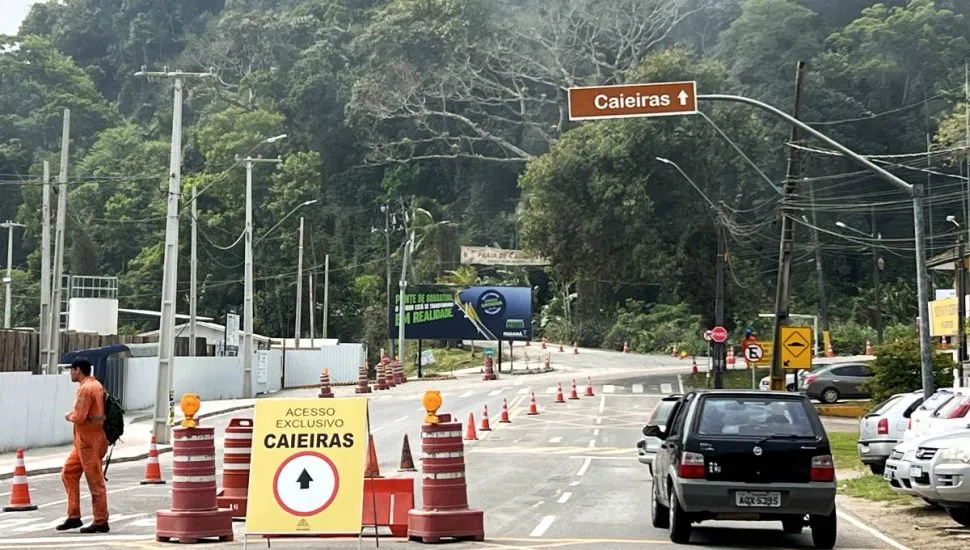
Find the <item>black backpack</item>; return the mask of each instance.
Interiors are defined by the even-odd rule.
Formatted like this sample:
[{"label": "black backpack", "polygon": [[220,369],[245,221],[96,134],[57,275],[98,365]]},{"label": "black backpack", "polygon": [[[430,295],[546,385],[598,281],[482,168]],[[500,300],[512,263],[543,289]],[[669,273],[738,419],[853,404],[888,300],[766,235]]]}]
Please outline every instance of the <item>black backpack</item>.
[{"label": "black backpack", "polygon": [[105,419],[103,423],[103,429],[107,438],[109,445],[114,445],[124,432],[124,415],[125,411],[118,399],[105,390],[104,393],[104,409]]}]

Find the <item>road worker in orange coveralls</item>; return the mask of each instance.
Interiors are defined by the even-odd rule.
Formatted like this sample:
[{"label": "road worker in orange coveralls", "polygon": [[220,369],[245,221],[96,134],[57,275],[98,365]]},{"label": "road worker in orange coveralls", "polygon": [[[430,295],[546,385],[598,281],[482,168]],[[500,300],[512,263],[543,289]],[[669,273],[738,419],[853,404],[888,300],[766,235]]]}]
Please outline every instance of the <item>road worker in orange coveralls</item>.
[{"label": "road worker in orange coveralls", "polygon": [[79,382],[74,409],[65,415],[65,419],[74,424],[73,448],[63,467],[61,476],[67,495],[67,519],[55,529],[61,531],[82,527],[80,501],[80,479],[83,472],[92,498],[93,520],[91,524],[80,529],[80,533],[109,533],[105,478],[102,469],[102,459],[108,450],[108,442],[102,426],[105,418],[104,403],[104,387],[92,374],[92,364],[84,358],[73,361],[70,368],[72,382]]}]

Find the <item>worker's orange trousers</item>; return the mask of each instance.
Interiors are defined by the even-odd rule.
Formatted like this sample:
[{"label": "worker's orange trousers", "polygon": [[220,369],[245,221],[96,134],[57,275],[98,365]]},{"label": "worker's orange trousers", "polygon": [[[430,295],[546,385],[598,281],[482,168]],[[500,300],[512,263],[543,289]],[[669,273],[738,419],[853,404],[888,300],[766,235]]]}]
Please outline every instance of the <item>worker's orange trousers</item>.
[{"label": "worker's orange trousers", "polygon": [[92,498],[93,518],[93,524],[104,524],[108,522],[108,512],[105,481],[102,469],[102,457],[106,454],[108,445],[100,425],[95,433],[75,432],[75,439],[73,448],[63,467],[61,478],[66,491],[67,499],[67,518],[81,518],[80,493],[80,479],[83,472]]}]

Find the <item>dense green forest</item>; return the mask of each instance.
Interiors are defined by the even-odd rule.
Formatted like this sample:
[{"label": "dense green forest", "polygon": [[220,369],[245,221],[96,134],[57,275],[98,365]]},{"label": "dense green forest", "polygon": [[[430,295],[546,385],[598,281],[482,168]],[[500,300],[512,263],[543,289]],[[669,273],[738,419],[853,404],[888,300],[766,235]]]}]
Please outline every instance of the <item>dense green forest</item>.
[{"label": "dense green forest", "polygon": [[[302,201],[319,200],[305,209],[307,271],[322,283],[324,255],[331,255],[330,336],[380,345],[385,328],[385,217],[381,205],[390,207],[393,281],[398,280],[406,231],[418,235],[412,281],[529,283],[537,287],[536,326],[552,339],[650,350],[690,340],[714,319],[715,219],[727,229],[727,310],[732,330],[751,325],[773,306],[779,239],[778,210],[789,150],[801,154],[794,274],[794,312],[815,314],[818,298],[812,226],[818,229],[824,285],[837,343],[864,340],[875,313],[870,237],[836,227],[837,220],[870,235],[875,220],[884,291],[879,306],[891,331],[911,331],[916,314],[912,209],[906,196],[812,139],[788,144],[789,127],[746,106],[702,101],[702,115],[576,123],[568,121],[565,93],[570,86],[696,79],[701,93],[741,93],[792,111],[796,61],[807,61],[802,116],[816,128],[867,155],[909,182],[928,184],[928,249],[935,256],[955,245],[956,233],[948,214],[967,226],[965,65],[970,55],[970,4],[964,1],[750,0],[66,0],[35,5],[16,36],[3,37],[0,58],[0,217],[28,225],[15,247],[14,325],[37,326],[42,161],[48,160],[57,175],[62,108],[72,109],[66,266],[71,275],[118,275],[122,307],[158,309],[172,108],[172,81],[134,76],[141,68],[215,72],[216,78],[188,80],[184,101],[183,203],[198,186],[200,314],[218,318],[242,302],[243,249],[236,243],[244,224],[244,170],[235,155],[282,156],[282,165],[255,167],[256,332],[277,336],[293,334],[298,218],[292,215],[272,233],[265,233]],[[546,271],[474,270],[458,266],[460,244],[530,249],[552,259]],[[189,209],[182,209],[178,310],[188,310]],[[122,317],[127,331],[152,329],[152,320]],[[947,273],[933,272],[937,288],[951,286]],[[677,162],[698,189],[673,167],[655,158]],[[263,139],[284,133],[288,140],[260,145]]]}]

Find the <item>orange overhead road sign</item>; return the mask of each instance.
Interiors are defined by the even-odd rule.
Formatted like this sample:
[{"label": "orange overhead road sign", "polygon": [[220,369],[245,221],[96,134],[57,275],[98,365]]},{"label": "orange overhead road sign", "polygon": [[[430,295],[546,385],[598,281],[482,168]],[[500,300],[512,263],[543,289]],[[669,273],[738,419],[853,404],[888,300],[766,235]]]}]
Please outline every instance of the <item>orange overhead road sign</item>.
[{"label": "orange overhead road sign", "polygon": [[696,82],[692,81],[581,87],[568,88],[569,119],[573,121],[618,118],[649,117],[692,114],[697,112]]}]

